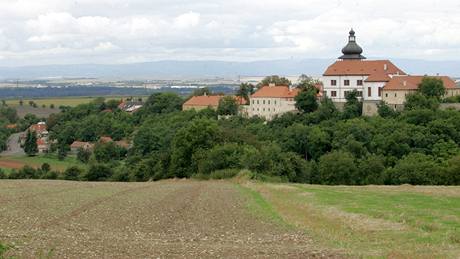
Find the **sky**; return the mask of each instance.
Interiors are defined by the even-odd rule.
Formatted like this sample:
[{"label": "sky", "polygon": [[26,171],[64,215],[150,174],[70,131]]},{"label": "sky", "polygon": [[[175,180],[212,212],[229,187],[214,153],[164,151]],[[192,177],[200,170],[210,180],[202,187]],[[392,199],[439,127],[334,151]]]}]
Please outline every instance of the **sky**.
[{"label": "sky", "polygon": [[358,42],[364,49],[364,55],[370,57],[439,60],[460,60],[460,0],[420,0],[416,1],[386,0],[359,1],[347,0],[144,0],[0,0],[0,66],[14,66],[60,64],[85,64],[90,63],[117,64],[167,60],[211,60],[244,61],[282,59],[336,58],[347,41],[348,32],[352,26],[356,32]]}]

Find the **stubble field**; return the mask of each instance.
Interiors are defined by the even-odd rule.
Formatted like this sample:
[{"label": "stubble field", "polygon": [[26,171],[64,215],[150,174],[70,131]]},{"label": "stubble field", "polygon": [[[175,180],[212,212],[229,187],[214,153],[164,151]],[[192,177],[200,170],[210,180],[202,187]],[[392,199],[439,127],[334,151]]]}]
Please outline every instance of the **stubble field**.
[{"label": "stubble field", "polygon": [[2,180],[0,187],[0,242],[12,247],[6,254],[24,258],[46,257],[55,258],[203,258],[229,257],[243,258],[380,257],[403,258],[433,258],[446,257],[455,258],[460,252],[460,187],[414,187],[410,186],[390,187],[332,187],[290,184],[273,184],[252,182],[173,180],[143,183],[102,183],[51,181],[16,181]]}]

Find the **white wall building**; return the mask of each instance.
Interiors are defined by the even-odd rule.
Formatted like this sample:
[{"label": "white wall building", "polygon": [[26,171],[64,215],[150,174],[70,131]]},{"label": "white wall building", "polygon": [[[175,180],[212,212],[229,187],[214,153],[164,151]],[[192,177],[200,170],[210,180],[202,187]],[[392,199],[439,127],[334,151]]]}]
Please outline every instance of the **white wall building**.
[{"label": "white wall building", "polygon": [[246,107],[246,112],[249,117],[258,116],[264,118],[268,120],[272,120],[276,116],[289,112],[293,112],[297,111],[295,104],[294,98],[299,93],[299,89],[288,87],[290,86],[275,86],[273,83],[268,86],[264,86],[257,90],[254,94],[250,96],[250,101],[249,106]]},{"label": "white wall building", "polygon": [[321,79],[324,91],[323,94],[331,99],[335,102],[345,102],[346,93],[354,90],[358,91],[359,96],[365,101],[378,101],[382,100],[382,94],[383,88],[393,75],[406,75],[402,70],[397,67],[389,60],[374,60],[366,61],[364,56],[362,56],[362,49],[356,42],[355,32],[351,29],[348,44],[342,50],[343,55],[337,61],[327,68]]}]

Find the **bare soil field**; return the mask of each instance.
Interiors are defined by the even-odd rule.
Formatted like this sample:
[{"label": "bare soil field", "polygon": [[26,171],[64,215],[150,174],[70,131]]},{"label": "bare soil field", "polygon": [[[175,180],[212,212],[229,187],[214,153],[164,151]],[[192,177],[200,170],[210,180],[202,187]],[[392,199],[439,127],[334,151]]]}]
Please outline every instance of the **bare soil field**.
[{"label": "bare soil field", "polygon": [[248,207],[251,198],[243,194],[236,184],[223,181],[211,181],[173,180],[150,183],[100,183],[53,181],[13,181],[1,180],[0,185],[0,241],[14,246],[8,253],[19,258],[34,258],[45,255],[55,258],[215,258],[223,257],[242,258],[294,258],[341,257],[340,253],[332,250],[324,251],[315,246],[311,238],[302,231],[277,223],[266,217],[255,215]]}]

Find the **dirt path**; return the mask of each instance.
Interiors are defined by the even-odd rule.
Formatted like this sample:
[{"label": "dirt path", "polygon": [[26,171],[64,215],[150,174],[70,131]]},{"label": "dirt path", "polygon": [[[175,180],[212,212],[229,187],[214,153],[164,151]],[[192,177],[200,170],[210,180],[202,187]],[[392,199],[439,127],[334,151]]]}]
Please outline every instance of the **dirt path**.
[{"label": "dirt path", "polygon": [[24,151],[20,146],[19,140],[20,136],[23,133],[15,133],[10,136],[7,141],[7,150],[3,151],[0,155],[3,156],[23,155],[25,155]]},{"label": "dirt path", "polygon": [[[305,234],[275,224],[254,216],[246,208],[247,198],[243,197],[233,184],[226,182],[171,181],[152,183],[84,183],[37,181],[0,181],[0,200],[9,200],[0,209],[0,240],[16,243],[14,253],[22,257],[35,257],[40,253],[45,254],[52,249],[55,258],[206,258],[228,257],[235,258],[296,258],[331,257],[335,254],[317,250]],[[21,192],[34,191],[41,194],[45,190],[51,191],[49,196],[37,195],[26,195]],[[26,198],[13,200],[12,195],[21,195]],[[53,196],[53,190],[58,194]]]}]

